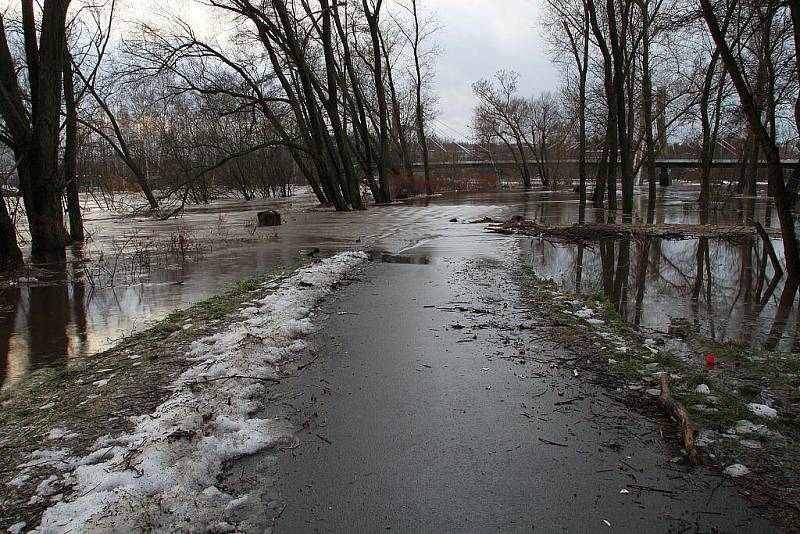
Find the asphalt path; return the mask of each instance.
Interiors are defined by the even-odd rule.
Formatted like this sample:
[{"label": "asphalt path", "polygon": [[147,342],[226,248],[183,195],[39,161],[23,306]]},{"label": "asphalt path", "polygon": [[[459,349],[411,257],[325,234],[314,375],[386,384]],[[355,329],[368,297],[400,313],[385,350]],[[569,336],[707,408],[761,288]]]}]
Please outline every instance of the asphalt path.
[{"label": "asphalt path", "polygon": [[284,504],[272,526],[278,532],[777,532],[718,472],[688,468],[657,413],[640,413],[616,400],[618,396],[563,362],[570,354],[535,303],[526,298],[517,278],[519,261],[508,239],[472,239],[464,235],[459,242],[434,241],[400,255],[379,257],[323,306],[321,313],[330,315],[314,339],[320,356],[283,387],[288,416],[299,430],[297,446],[279,451],[273,475]]}]

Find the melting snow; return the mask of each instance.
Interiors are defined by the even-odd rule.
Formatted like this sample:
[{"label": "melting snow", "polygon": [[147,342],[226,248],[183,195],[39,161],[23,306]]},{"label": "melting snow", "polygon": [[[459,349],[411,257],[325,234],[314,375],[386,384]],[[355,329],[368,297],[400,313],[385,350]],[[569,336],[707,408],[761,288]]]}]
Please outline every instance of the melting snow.
[{"label": "melting snow", "polygon": [[74,499],[51,507],[44,512],[38,532],[52,533],[93,530],[138,531],[147,526],[163,531],[186,530],[185,518],[191,517],[191,531],[205,531],[231,527],[241,496],[228,495],[214,486],[225,461],[254,453],[288,438],[278,422],[252,416],[259,408],[266,392],[262,379],[276,377],[277,371],[272,364],[300,353],[307,347],[299,338],[311,331],[310,311],[348,271],[368,258],[365,253],[342,253],[302,270],[282,283],[279,290],[256,302],[257,313],[250,307],[240,321],[229,326],[226,331],[195,342],[187,356],[193,364],[173,385],[175,393],[151,414],[132,419],[135,426],[132,434],[98,442],[96,451],[83,459],[70,462],[74,473]]},{"label": "melting snow", "polygon": [[736,477],[741,477],[746,475],[750,473],[750,470],[745,466],[741,464],[734,464],[729,466],[724,470],[725,474],[735,478]]},{"label": "melting snow", "polygon": [[75,433],[62,428],[54,428],[50,430],[46,436],[46,439],[51,440],[67,439],[71,439],[79,435]]},{"label": "melting snow", "polygon": [[777,418],[778,414],[776,410],[766,405],[762,404],[752,403],[748,403],[747,407],[752,413],[760,417],[772,419]]}]

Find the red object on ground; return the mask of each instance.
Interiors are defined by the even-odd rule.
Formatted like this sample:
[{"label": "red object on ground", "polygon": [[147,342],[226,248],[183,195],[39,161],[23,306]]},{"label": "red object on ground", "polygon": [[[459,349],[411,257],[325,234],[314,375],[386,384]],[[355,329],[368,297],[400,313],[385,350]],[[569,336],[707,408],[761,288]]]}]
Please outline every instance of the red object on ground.
[{"label": "red object on ground", "polygon": [[714,355],[710,354],[706,356],[706,366],[710,369],[714,367],[716,362],[716,358]]}]

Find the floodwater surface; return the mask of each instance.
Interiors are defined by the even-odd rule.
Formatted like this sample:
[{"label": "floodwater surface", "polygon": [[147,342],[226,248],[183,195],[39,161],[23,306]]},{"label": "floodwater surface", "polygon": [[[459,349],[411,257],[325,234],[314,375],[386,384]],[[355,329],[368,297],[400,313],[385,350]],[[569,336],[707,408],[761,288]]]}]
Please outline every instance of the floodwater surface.
[{"label": "floodwater surface", "polygon": [[[483,217],[503,218],[518,215],[547,224],[574,224],[580,220],[576,194],[562,192],[506,190],[492,193],[451,194],[375,207],[365,212],[343,213],[313,208],[313,200],[305,193],[287,200],[225,201],[188,209],[182,217],[165,221],[114,217],[103,210],[88,213],[87,221],[93,264],[82,261],[78,250],[69,272],[45,283],[24,279],[14,286],[0,290],[0,379],[4,392],[36,368],[68,366],[73,358],[103,350],[166,315],[228,289],[239,280],[298,265],[303,251],[319,248],[322,256],[353,249],[370,249],[385,262],[398,261],[399,253],[413,247],[419,263],[435,263],[437,255],[446,256],[447,248],[464,249],[479,240],[500,238],[487,232],[485,224],[467,224]],[[756,238],[736,244],[710,239],[676,241],[656,240],[625,240],[578,244],[554,244],[541,239],[506,239],[511,247],[518,242],[521,258],[541,277],[552,278],[566,290],[605,294],[632,324],[665,331],[673,321],[686,320],[699,331],[721,340],[745,338],[756,343],[766,338],[776,313],[780,284],[769,294],[770,269],[761,269],[762,248]],[[660,191],[653,220],[664,223],[699,223],[695,187],[677,186]],[[778,223],[766,200],[734,198],[711,213],[708,223],[742,225],[757,220],[772,228]],[[117,267],[114,258],[144,238],[166,241],[170,251],[181,250],[160,263],[138,250],[131,253],[147,268]],[[274,228],[252,228],[257,210],[274,208],[284,213],[284,225]],[[105,274],[116,282],[99,284],[92,274],[99,257],[104,257]],[[637,219],[646,219],[646,190],[637,196]],[[789,317],[783,344],[793,344],[795,315]],[[608,214],[587,211],[585,221],[601,220]],[[215,236],[215,244],[207,247],[200,235]],[[437,238],[437,245],[426,255],[425,243]]]}]

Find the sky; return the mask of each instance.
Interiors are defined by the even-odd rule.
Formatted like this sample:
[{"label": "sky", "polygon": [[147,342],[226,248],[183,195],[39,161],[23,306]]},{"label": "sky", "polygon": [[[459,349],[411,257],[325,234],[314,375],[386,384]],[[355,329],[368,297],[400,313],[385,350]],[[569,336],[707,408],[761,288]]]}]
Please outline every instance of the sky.
[{"label": "sky", "polygon": [[[435,80],[433,89],[438,99],[438,116],[430,126],[438,135],[459,140],[472,140],[471,115],[477,103],[471,89],[472,83],[482,78],[490,78],[499,70],[514,70],[520,73],[519,86],[520,93],[525,96],[532,96],[542,91],[556,89],[558,84],[558,72],[549,59],[545,40],[539,22],[542,0],[417,0],[425,11],[433,13],[440,28],[434,38],[440,50],[435,56]],[[165,4],[188,20],[196,27],[213,28],[208,8],[192,0],[122,0],[123,18],[135,19],[147,14],[163,13]]]},{"label": "sky", "polygon": [[514,70],[520,73],[519,90],[522,95],[531,96],[542,91],[555,90],[558,85],[558,72],[549,60],[546,44],[539,23],[541,1],[537,0],[427,0],[426,4],[434,11],[442,28],[436,38],[442,49],[436,60],[435,91],[439,99],[439,116],[432,126],[439,134],[453,138],[472,139],[470,127],[472,112],[477,103],[471,89],[472,83],[482,78],[490,78],[499,70]]}]

